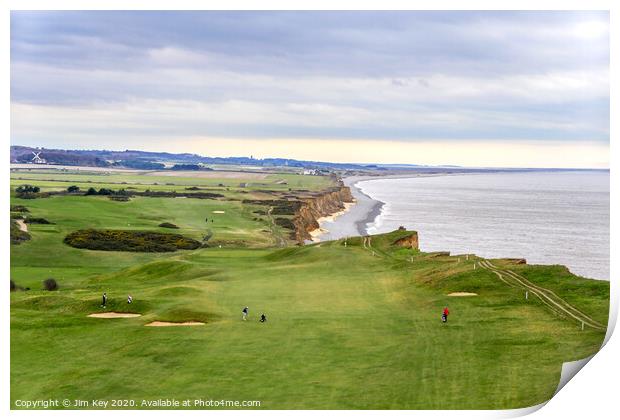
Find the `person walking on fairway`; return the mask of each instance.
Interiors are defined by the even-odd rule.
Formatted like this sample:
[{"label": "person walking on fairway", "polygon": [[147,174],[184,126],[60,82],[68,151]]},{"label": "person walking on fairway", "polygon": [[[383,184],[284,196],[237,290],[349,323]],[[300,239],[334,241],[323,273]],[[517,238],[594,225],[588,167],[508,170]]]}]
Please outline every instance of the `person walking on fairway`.
[{"label": "person walking on fairway", "polygon": [[263,312],[263,314],[261,314],[260,321],[262,323],[266,322],[267,320],[266,316]]},{"label": "person walking on fairway", "polygon": [[102,296],[102,302],[101,307],[105,308],[106,307],[107,299],[107,295],[105,291]]},{"label": "person walking on fairway", "polygon": [[244,309],[242,311],[242,316],[244,321],[246,321],[248,316],[248,311],[249,311],[248,307],[244,307]]},{"label": "person walking on fairway", "polygon": [[449,311],[448,307],[444,307],[442,315],[442,322],[446,323],[448,318],[449,312]]},{"label": "person walking on fairway", "polygon": [[133,299],[131,295],[128,295],[127,299],[127,303],[130,304],[133,302]]}]

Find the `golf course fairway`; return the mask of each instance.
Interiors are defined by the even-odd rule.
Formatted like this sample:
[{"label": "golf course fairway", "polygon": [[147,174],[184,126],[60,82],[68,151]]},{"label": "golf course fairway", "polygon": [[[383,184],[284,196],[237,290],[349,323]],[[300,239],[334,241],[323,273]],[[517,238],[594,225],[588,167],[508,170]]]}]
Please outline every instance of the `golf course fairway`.
[{"label": "golf course fairway", "polygon": [[[592,328],[554,310],[531,293],[526,301],[523,288],[503,281],[496,273],[510,271],[548,292],[593,320],[593,325],[607,325],[610,283],[577,277],[561,266],[532,266],[508,260],[491,260],[490,266],[478,257],[426,253],[394,244],[415,232],[406,229],[372,237],[372,242],[359,237],[302,246],[294,244],[286,230],[273,224],[268,214],[257,215],[255,205],[243,204],[241,197],[258,196],[270,185],[260,185],[241,194],[240,188],[217,187],[221,180],[196,181],[221,192],[226,199],[202,200],[193,198],[135,197],[124,203],[97,196],[53,196],[28,200],[11,197],[11,204],[27,207],[30,215],[47,219],[51,224],[29,224],[30,239],[11,247],[11,277],[19,289],[11,294],[11,407],[18,400],[133,400],[137,409],[145,399],[203,399],[259,401],[262,409],[507,409],[533,406],[551,398],[557,386],[563,362],[584,358],[599,351],[606,328]],[[171,252],[126,252],[77,249],[62,242],[69,233],[82,229],[167,230],[157,226],[164,221],[179,226],[173,232],[199,241],[208,228],[213,234],[209,247]],[[12,187],[29,182],[49,192],[67,187],[72,179],[87,187],[89,180],[105,185],[104,175],[31,174],[46,181],[19,180],[12,174]],[[139,184],[149,177],[132,175],[125,187],[171,190],[172,186]],[[297,186],[317,191],[329,184],[329,178],[307,177],[313,183]],[[51,276],[58,282],[58,290],[43,290],[40,283]],[[88,315],[106,312],[140,316],[93,317]],[[447,324],[440,320],[444,306],[451,310]],[[272,176],[273,188],[281,188],[280,176]],[[106,308],[100,307],[102,292],[108,293]],[[248,306],[250,319],[243,321],[241,310]],[[304,179],[285,174],[289,184]],[[166,178],[170,182],[190,183],[187,179]],[[262,312],[268,317],[265,323],[258,322]],[[121,182],[122,175],[114,175],[114,182]],[[287,247],[277,247],[285,238]]]}]

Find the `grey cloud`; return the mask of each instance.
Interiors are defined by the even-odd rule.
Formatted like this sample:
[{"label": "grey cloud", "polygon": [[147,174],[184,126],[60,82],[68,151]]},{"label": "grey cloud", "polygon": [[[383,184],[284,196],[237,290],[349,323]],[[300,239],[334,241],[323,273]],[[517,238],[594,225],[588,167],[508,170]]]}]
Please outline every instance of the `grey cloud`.
[{"label": "grey cloud", "polygon": [[[81,109],[85,118],[93,118],[95,123],[82,126],[68,120],[64,130],[93,135],[102,134],[107,128],[96,119],[100,113],[126,122],[105,133],[152,136],[177,130],[193,135],[321,137],[390,139],[441,138],[490,138],[591,139],[608,142],[609,112],[608,80],[609,38],[574,32],[579,21],[608,21],[608,14],[599,12],[16,12],[11,13],[11,96],[16,114],[13,141],[47,128],[54,110]],[[171,102],[180,106],[180,113],[157,115]],[[25,105],[35,106],[39,120],[28,119]],[[186,120],[182,114],[198,109],[206,113]],[[124,111],[140,107],[139,112]]]}]

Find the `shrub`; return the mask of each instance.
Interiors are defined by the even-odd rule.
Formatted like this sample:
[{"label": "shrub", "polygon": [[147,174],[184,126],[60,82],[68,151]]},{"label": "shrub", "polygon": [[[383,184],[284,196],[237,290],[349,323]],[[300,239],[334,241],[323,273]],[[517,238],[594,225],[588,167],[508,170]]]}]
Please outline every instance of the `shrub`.
[{"label": "shrub", "polygon": [[170,169],[175,170],[189,170],[193,171],[195,170],[208,171],[212,171],[213,169],[196,164],[176,164]]},{"label": "shrub", "polygon": [[72,193],[76,193],[80,191],[80,188],[78,186],[72,185],[67,188],[67,192]]},{"label": "shrub", "polygon": [[10,290],[11,292],[24,291],[30,290],[30,288],[29,287],[25,287],[25,288],[15,283],[13,279],[10,279]]},{"label": "shrub", "polygon": [[241,201],[244,204],[249,204],[269,206],[272,207],[271,214],[276,215],[293,215],[300,209],[302,204],[300,201],[292,200],[266,200],[246,199]]},{"label": "shrub", "polygon": [[180,228],[176,225],[168,222],[164,222],[160,224],[157,226],[164,228],[174,229],[178,229]]},{"label": "shrub", "polygon": [[287,229],[294,230],[295,230],[295,226],[291,219],[284,218],[280,217],[281,218],[277,218],[274,220],[277,225]]},{"label": "shrub", "polygon": [[24,220],[25,223],[30,224],[53,224],[47,220],[48,219],[37,217],[26,217]]},{"label": "shrub", "polygon": [[17,192],[16,197],[22,199],[31,199],[44,198],[48,198],[50,194],[42,192],[38,193],[30,192],[24,192],[22,193],[18,193]]},{"label": "shrub", "polygon": [[24,207],[26,206],[18,205],[11,205],[10,207],[10,211],[13,212],[20,212],[24,213],[25,212],[29,212],[28,208]]},{"label": "shrub", "polygon": [[87,190],[87,191],[85,195],[97,195],[97,190],[95,188],[91,187]]},{"label": "shrub", "polygon": [[108,198],[113,201],[123,202],[127,202],[131,200],[130,199],[128,196],[122,195],[121,196],[117,195],[112,195],[108,196]]},{"label": "shrub", "polygon": [[201,242],[176,234],[147,231],[103,230],[88,229],[73,232],[65,237],[64,242],[68,245],[77,248],[96,250],[113,251],[144,252],[173,252],[182,249],[196,249],[201,247]]},{"label": "shrub", "polygon": [[53,278],[49,278],[43,281],[43,286],[44,290],[50,291],[54,291],[58,289],[58,285],[55,279]]},{"label": "shrub", "polygon": [[39,193],[41,189],[37,186],[29,185],[30,184],[26,184],[20,186],[15,189],[15,192],[19,194],[26,193]]}]

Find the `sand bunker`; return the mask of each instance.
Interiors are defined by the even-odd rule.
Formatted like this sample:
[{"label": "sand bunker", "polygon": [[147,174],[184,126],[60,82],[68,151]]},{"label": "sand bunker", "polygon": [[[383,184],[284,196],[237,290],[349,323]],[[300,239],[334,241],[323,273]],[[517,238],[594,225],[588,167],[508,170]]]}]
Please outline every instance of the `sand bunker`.
[{"label": "sand bunker", "polygon": [[225,214],[225,211],[217,210],[216,211],[212,211],[212,213],[217,214]]},{"label": "sand bunker", "polygon": [[154,321],[152,322],[144,325],[146,326],[157,327],[178,326],[185,326],[206,325],[202,322],[193,321],[181,322],[170,322],[158,321]]},{"label": "sand bunker", "polygon": [[88,317],[99,318],[129,318],[140,317],[141,315],[142,314],[132,313],[126,313],[110,312],[107,312],[103,313],[93,313],[88,315]]},{"label": "sand bunker", "polygon": [[454,292],[447,295],[448,296],[460,297],[473,296],[477,296],[477,293],[465,292]]},{"label": "sand bunker", "polygon": [[20,230],[24,232],[28,232],[28,227],[26,223],[22,220],[21,219],[17,219],[15,220]]}]

